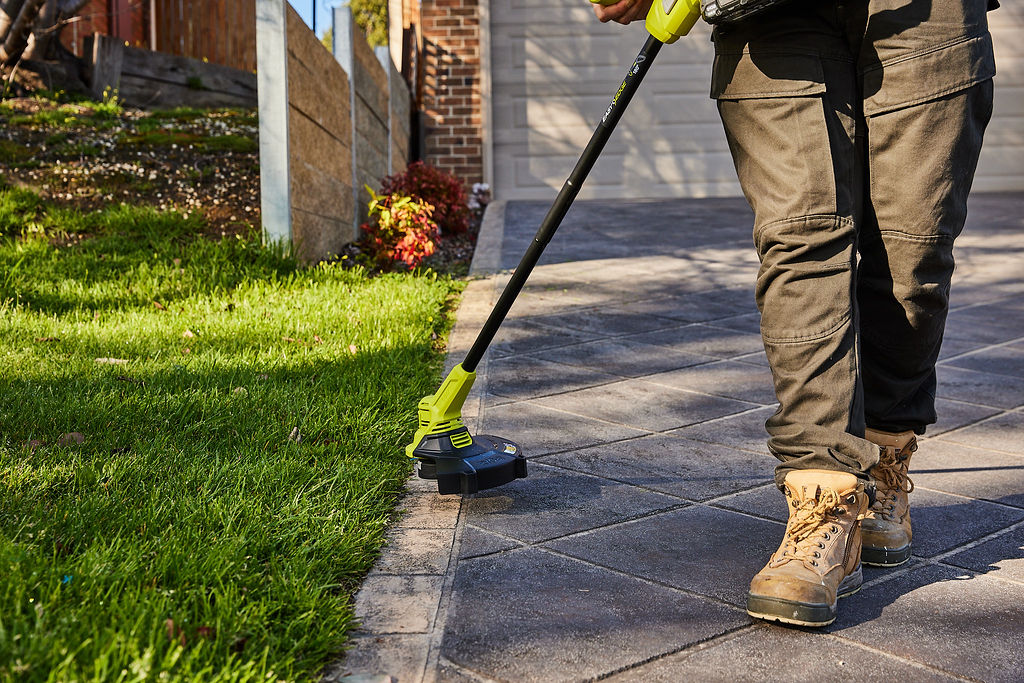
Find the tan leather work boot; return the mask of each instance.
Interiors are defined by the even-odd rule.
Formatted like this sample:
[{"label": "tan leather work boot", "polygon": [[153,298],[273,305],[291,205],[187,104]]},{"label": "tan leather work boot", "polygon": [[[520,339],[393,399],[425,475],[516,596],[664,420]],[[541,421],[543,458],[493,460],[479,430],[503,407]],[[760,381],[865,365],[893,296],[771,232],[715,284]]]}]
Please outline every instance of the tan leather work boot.
[{"label": "tan leather work boot", "polygon": [[908,472],[911,455],[917,450],[916,436],[914,432],[891,433],[868,429],[864,437],[881,447],[882,452],[879,463],[869,471],[875,481],[876,497],[861,524],[863,543],[861,557],[864,564],[889,567],[899,565],[910,559],[912,534],[908,495],[914,488]]},{"label": "tan leather work boot", "polygon": [[862,582],[860,558],[861,546],[859,523],[867,510],[868,500],[864,482],[851,474],[826,470],[798,470],[788,473],[784,483],[790,514],[784,539],[767,564],[752,580],[747,600],[747,611],[752,617],[805,626],[825,626],[836,620],[836,599],[858,592]]}]

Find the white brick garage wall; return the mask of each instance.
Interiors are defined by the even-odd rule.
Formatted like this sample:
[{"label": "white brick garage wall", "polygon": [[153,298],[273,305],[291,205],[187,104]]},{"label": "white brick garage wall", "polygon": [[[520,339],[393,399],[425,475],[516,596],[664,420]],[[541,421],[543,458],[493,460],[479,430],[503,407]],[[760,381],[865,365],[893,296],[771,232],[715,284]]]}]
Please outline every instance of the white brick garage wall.
[{"label": "white brick garage wall", "polygon": [[[495,196],[502,199],[551,199],[566,178],[646,35],[640,23],[626,27],[598,22],[585,0],[495,0],[490,3],[490,158]],[[634,198],[729,196],[741,194],[715,107],[708,95],[713,50],[707,25],[699,24],[690,35],[664,47],[581,192],[581,197]],[[1024,2],[1009,0],[990,16],[997,57],[996,106],[975,186],[977,190],[1024,190],[1024,40]]]},{"label": "white brick garage wall", "polygon": [[995,92],[993,117],[987,130],[974,188],[980,191],[1007,191],[1024,190],[1024,4],[1019,0],[1002,0],[1002,7],[988,14],[995,48],[997,75],[994,80]]}]

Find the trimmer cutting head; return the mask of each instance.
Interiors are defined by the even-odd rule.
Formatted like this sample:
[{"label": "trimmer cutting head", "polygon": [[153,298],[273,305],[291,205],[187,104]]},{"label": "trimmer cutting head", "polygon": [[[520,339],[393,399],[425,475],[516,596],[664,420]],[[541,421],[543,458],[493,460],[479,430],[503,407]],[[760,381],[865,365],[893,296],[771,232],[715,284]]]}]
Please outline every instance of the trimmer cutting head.
[{"label": "trimmer cutting head", "polygon": [[413,441],[406,449],[407,455],[418,460],[418,473],[421,478],[437,480],[439,494],[468,494],[502,485],[527,475],[526,460],[517,444],[501,437],[485,435],[473,437],[462,421],[461,409],[475,378],[475,372],[468,372],[458,365],[452,371],[435,394],[423,398],[419,404],[419,427]]}]

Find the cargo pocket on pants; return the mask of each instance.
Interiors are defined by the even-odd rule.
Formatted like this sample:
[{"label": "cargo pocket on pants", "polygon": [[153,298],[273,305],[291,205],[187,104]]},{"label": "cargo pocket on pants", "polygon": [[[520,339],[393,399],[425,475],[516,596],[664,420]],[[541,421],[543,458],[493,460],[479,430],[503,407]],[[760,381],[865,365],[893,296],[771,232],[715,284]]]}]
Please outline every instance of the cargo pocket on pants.
[{"label": "cargo pocket on pants", "polygon": [[826,108],[826,87],[821,59],[814,54],[718,53],[715,59],[710,96],[716,99],[741,186],[756,215],[756,225],[809,215],[834,214],[837,209],[836,171],[834,167]]}]

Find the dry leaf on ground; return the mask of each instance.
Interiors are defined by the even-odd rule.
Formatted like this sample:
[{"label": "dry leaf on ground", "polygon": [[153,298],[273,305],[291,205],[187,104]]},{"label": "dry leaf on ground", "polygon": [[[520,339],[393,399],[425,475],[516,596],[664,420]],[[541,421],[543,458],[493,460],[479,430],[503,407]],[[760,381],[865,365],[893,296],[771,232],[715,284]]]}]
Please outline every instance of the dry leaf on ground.
[{"label": "dry leaf on ground", "polygon": [[66,433],[59,437],[56,444],[61,447],[67,447],[84,443],[85,438],[83,434],[79,432],[72,432],[70,433]]}]

